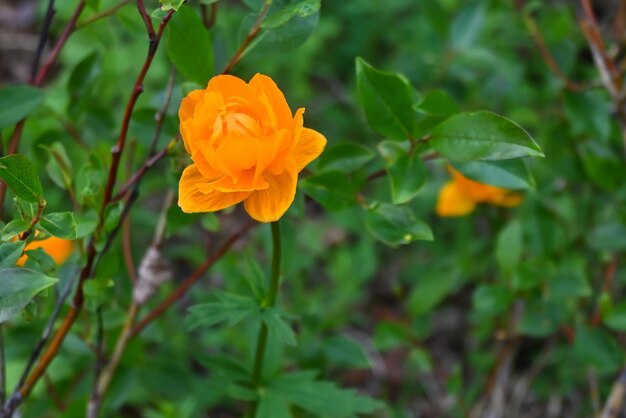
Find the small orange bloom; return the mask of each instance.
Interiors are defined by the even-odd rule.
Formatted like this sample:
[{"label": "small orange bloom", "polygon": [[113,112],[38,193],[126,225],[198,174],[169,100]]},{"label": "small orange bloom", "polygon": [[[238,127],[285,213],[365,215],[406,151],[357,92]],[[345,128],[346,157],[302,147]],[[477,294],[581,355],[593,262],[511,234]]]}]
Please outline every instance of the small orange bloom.
[{"label": "small orange bloom", "polygon": [[436,210],[438,215],[442,217],[455,217],[467,215],[472,212],[477,204],[484,203],[500,206],[509,207],[513,207],[519,205],[523,199],[522,195],[510,191],[506,189],[480,183],[465,177],[461,173],[448,165],[448,169],[452,175],[452,180],[445,184],[441,190],[439,196]]},{"label": "small orange bloom", "polygon": [[[56,237],[52,237],[38,241],[32,241],[25,246],[24,251],[33,250],[39,248],[41,248],[59,265],[66,261],[73,251],[73,241],[61,239]],[[23,266],[27,260],[28,256],[25,254],[18,259],[17,264],[19,266]]]},{"label": "small orange bloom", "polygon": [[179,205],[184,212],[211,212],[223,209],[243,201],[245,209],[251,217],[260,222],[272,222],[278,220],[288,209],[295,197],[298,174],[304,167],[321,154],[326,144],[324,136],[314,130],[303,127],[303,107],[293,115],[282,93],[271,78],[257,73],[248,83],[236,77],[228,75],[215,76],[210,80],[206,89],[192,91],[183,100],[179,111],[180,129],[186,150],[191,156],[193,163],[185,169],[179,183]]}]

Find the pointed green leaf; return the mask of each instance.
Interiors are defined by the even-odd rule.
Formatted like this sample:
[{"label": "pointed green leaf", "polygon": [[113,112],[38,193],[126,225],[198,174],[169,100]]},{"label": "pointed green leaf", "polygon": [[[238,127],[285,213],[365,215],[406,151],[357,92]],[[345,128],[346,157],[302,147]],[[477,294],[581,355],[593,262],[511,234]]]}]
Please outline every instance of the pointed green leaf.
[{"label": "pointed green leaf", "polygon": [[58,238],[72,240],[76,239],[78,234],[78,230],[76,221],[72,212],[57,212],[44,215],[39,221],[38,226],[47,233]]},{"label": "pointed green leaf", "polygon": [[43,203],[43,195],[41,183],[36,169],[33,163],[26,156],[19,154],[14,154],[0,158],[0,179],[6,183],[16,196],[30,203]]},{"label": "pointed green leaf", "polygon": [[31,86],[21,85],[17,85],[0,88],[0,130],[16,123],[27,116],[43,102],[44,98],[42,91]]},{"label": "pointed green leaf", "polygon": [[392,203],[396,204],[400,204],[408,202],[414,198],[419,192],[424,184],[426,175],[426,169],[422,160],[414,153],[407,152],[398,142],[385,141],[379,144],[379,150],[385,161],[391,191]]},{"label": "pointed green leaf", "polygon": [[490,112],[481,111],[474,113],[462,113],[451,117],[436,127],[432,132],[429,144],[444,157],[457,161],[486,160],[499,160],[530,156],[545,156],[540,148],[528,133],[517,124],[503,117]]},{"label": "pointed green leaf", "polygon": [[349,173],[358,169],[374,158],[374,153],[368,148],[362,145],[348,142],[344,142],[335,145],[324,151],[317,165],[318,171],[329,171],[336,170]]},{"label": "pointed green leaf", "polygon": [[0,244],[0,268],[15,267],[17,261],[21,256],[23,252],[25,245],[24,241],[18,241],[14,242],[6,242]]},{"label": "pointed green leaf", "polygon": [[25,268],[5,268],[0,270],[0,323],[5,322],[20,312],[33,297],[42,290],[51,286],[57,283],[58,279],[47,276],[39,272]]},{"label": "pointed green leaf", "polygon": [[480,183],[487,184],[511,190],[534,190],[536,185],[535,180],[531,172],[523,159],[511,159],[510,160],[492,161],[481,161],[451,162],[451,165],[465,176]]},{"label": "pointed green leaf", "polygon": [[397,74],[377,70],[362,59],[357,57],[356,64],[357,87],[362,105],[369,124],[374,130],[390,139],[402,141],[411,138],[414,133],[416,116],[413,110],[413,101],[411,87],[406,79]]},{"label": "pointed green leaf", "polygon": [[366,210],[366,227],[373,236],[382,242],[392,247],[396,247],[403,244],[408,244],[416,240],[424,240],[429,241],[433,240],[433,235],[429,226],[416,218],[412,210],[406,206],[399,206],[382,203],[374,206]]}]

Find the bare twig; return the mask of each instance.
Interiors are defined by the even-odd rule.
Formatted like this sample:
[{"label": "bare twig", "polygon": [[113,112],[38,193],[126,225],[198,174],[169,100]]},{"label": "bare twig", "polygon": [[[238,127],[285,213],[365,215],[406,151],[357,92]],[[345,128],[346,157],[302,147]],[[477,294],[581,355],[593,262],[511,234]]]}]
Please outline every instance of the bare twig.
[{"label": "bare twig", "polygon": [[616,418],[619,416],[626,393],[626,368],[623,368],[614,384],[609,396],[606,402],[602,411],[601,418]]},{"label": "bare twig", "polygon": [[600,397],[598,382],[597,377],[595,373],[595,369],[592,367],[587,367],[587,379],[589,387],[589,392],[593,409],[593,417],[595,418],[599,417],[601,412]]},{"label": "bare twig", "polygon": [[204,26],[208,29],[214,26],[216,19],[218,7],[218,3],[216,2],[210,5],[210,11],[209,13],[208,6],[204,4],[200,4],[200,7]]},{"label": "bare twig", "polygon": [[30,83],[34,84],[39,68],[40,61],[49,33],[50,26],[55,12],[54,6],[55,0],[49,0],[43,23],[39,38],[38,44],[34,60],[31,68]]},{"label": "bare twig", "polygon": [[515,0],[515,5],[517,9],[521,14],[525,25],[533,40],[542,58],[550,70],[558,79],[562,81],[567,89],[573,91],[582,91],[588,88],[586,85],[580,84],[569,79],[562,71],[549,49],[538,24],[532,16],[524,10],[524,0]]},{"label": "bare twig", "polygon": [[[615,278],[617,272],[618,262],[618,254],[613,254],[613,255],[608,263],[605,268],[603,274],[602,289],[600,290],[604,293],[609,292],[611,288]],[[600,325],[602,321],[602,313],[600,303],[598,303],[594,312],[590,320],[590,324],[594,326]]]}]

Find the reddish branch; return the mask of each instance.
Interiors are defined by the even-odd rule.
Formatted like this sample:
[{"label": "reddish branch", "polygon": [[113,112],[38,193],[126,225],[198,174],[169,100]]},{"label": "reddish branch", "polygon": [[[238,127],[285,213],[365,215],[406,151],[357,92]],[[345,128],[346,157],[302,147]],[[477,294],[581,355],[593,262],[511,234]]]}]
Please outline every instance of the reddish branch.
[{"label": "reddish branch", "polygon": [[[94,238],[89,241],[87,249],[87,261],[80,274],[78,285],[73,301],[73,305],[59,328],[54,335],[33,371],[9,402],[4,411],[3,417],[11,417],[15,409],[31,392],[34,386],[44,374],[47,368],[57,354],[62,343],[82,310],[84,303],[84,283],[91,276],[97,253]],[[151,23],[146,23],[150,43],[147,56],[143,66],[137,78],[125,111],[121,130],[116,144],[112,149],[112,160],[103,201],[100,210],[99,222],[96,231],[101,231],[104,223],[104,210],[111,201],[112,192],[115,185],[119,164],[126,142],[128,128],[133,109],[139,95],[143,90],[142,83],[152,62],[164,29],[173,14],[173,9],[162,20],[157,34],[156,35]],[[145,20],[148,16],[142,1],[138,0],[137,3],[140,15]]]},{"label": "reddish branch", "polygon": [[549,49],[541,31],[537,23],[529,14],[524,11],[524,0],[516,0],[515,5],[517,9],[522,15],[524,23],[534,42],[542,58],[552,73],[563,82],[566,88],[572,91],[581,91],[586,89],[586,86],[570,80],[562,71]]},{"label": "reddish branch", "polygon": [[140,333],[145,327],[155,319],[159,317],[185,294],[187,290],[197,282],[218,260],[222,258],[237,240],[248,232],[248,230],[258,224],[254,222],[249,222],[237,232],[231,235],[214,254],[210,257],[200,266],[186,279],[162,302],[158,305],[133,327],[130,337],[133,337]]},{"label": "reddish branch", "polygon": [[261,29],[261,25],[269,9],[270,3],[269,1],[266,1],[260,13],[248,34],[235,53],[224,70],[223,70],[222,74],[229,74],[242,57],[245,51],[250,44],[257,36]]}]

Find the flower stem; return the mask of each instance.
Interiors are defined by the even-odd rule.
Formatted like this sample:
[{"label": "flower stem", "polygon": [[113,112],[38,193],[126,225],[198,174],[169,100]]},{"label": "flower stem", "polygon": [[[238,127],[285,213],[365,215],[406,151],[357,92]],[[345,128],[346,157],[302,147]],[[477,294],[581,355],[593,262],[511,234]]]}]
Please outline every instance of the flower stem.
[{"label": "flower stem", "polygon": [[[280,226],[278,221],[271,223],[273,248],[272,265],[269,290],[263,305],[264,308],[271,308],[275,305],[279,288],[280,269],[281,257],[281,247]],[[268,326],[262,321],[257,343],[253,370],[252,383],[254,388],[257,389],[261,386],[263,368],[265,353],[267,345],[268,333]],[[255,416],[259,401],[255,401],[252,406],[251,411],[250,418]]]}]

